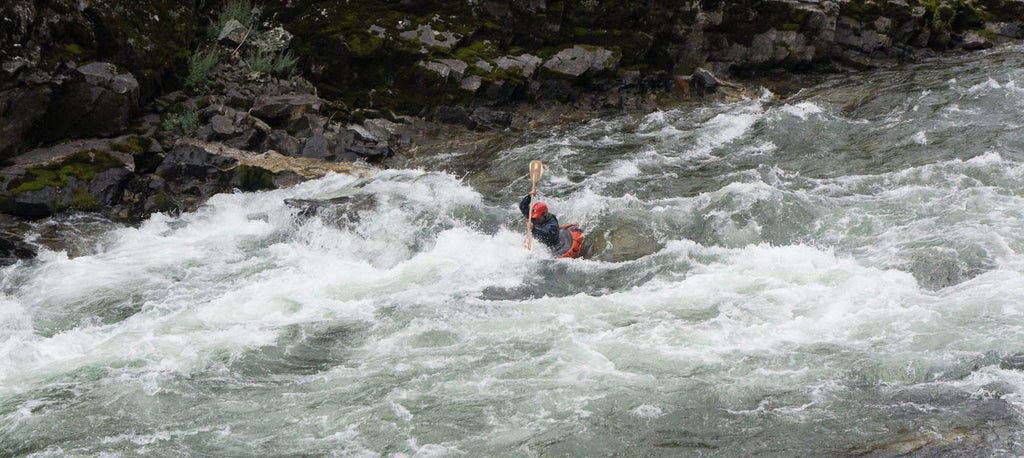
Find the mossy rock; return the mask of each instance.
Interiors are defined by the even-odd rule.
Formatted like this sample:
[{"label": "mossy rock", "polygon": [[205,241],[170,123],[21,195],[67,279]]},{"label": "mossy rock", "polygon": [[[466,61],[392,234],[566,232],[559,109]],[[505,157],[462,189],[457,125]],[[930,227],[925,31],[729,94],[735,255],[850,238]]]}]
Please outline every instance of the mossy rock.
[{"label": "mossy rock", "polygon": [[71,191],[71,199],[67,202],[55,202],[53,207],[56,212],[73,211],[81,211],[92,212],[101,210],[103,206],[98,197],[89,193],[83,186],[74,186]]},{"label": "mossy rock", "polygon": [[273,181],[273,173],[270,171],[261,167],[246,165],[240,165],[235,168],[237,182],[239,188],[245,191],[254,191],[270,189],[276,188]]},{"label": "mossy rock", "polygon": [[98,173],[117,167],[124,167],[124,162],[107,151],[95,149],[90,149],[77,152],[65,157],[61,160],[44,166],[28,168],[24,176],[11,181],[8,185],[8,190],[12,196],[24,192],[41,190],[48,187],[63,188],[68,185],[70,176],[82,181],[89,181]]}]

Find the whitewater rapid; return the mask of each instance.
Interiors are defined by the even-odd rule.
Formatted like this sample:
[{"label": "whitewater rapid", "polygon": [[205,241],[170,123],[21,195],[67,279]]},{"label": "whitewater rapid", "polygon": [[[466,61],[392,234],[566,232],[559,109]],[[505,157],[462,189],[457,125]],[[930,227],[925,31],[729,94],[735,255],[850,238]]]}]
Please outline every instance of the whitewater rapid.
[{"label": "whitewater rapid", "polygon": [[[736,456],[754,454],[790,456],[923,454],[1020,455],[1024,428],[1024,143],[1018,117],[1024,105],[1020,49],[1005,49],[831,80],[782,101],[768,91],[744,100],[606,118],[530,133],[490,154],[484,166],[455,152],[361,178],[332,175],[287,189],[217,195],[196,212],[173,216],[159,213],[135,228],[76,215],[54,223],[80,228],[74,252],[43,249],[38,259],[3,268],[0,285],[0,454],[17,456],[252,455],[403,456]],[[522,249],[524,230],[516,205],[531,185],[526,164],[534,158],[546,163],[539,193],[561,222],[581,224],[594,248],[590,259],[565,260]]]}]

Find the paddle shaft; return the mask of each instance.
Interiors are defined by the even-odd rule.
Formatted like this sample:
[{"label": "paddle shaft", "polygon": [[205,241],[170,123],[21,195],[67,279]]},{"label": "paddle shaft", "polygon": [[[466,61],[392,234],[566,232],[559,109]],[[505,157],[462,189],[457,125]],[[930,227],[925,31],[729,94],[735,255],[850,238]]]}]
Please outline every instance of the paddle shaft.
[{"label": "paddle shaft", "polygon": [[530,167],[529,165],[531,181],[532,181],[530,205],[526,216],[527,220],[526,236],[524,244],[527,250],[532,251],[533,249],[533,241],[531,235],[531,229],[529,223],[531,219],[530,217],[535,203],[535,199],[536,185],[543,173],[543,165],[541,161],[537,160],[530,161]]}]

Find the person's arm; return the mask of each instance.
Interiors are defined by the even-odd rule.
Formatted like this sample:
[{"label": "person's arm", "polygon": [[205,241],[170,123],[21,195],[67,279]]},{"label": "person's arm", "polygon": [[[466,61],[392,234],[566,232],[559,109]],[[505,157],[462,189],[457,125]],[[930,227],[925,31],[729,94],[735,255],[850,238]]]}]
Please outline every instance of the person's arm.
[{"label": "person's arm", "polygon": [[529,218],[530,204],[531,199],[532,195],[531,194],[527,194],[520,203],[519,207],[522,213],[525,217]]}]

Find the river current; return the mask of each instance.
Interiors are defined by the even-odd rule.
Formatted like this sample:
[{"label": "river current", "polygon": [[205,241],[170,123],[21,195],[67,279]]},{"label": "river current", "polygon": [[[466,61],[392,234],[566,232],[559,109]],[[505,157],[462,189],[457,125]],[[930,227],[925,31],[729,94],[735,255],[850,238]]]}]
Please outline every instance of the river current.
[{"label": "river current", "polygon": [[[173,216],[158,214],[135,228],[78,216],[59,223],[74,228],[73,250],[42,250],[40,257],[0,269],[0,456],[887,456],[900,455],[1020,456],[1024,445],[1024,48],[1011,47],[834,78],[781,100],[767,90],[742,100],[591,120],[523,135],[488,152],[416,158],[408,168],[376,171],[364,178],[335,175],[273,192],[219,194],[196,212]],[[589,259],[566,261],[523,249],[524,225],[515,205],[530,188],[527,163],[537,158],[546,164],[538,193],[562,222],[582,225],[592,245]]]}]

